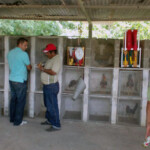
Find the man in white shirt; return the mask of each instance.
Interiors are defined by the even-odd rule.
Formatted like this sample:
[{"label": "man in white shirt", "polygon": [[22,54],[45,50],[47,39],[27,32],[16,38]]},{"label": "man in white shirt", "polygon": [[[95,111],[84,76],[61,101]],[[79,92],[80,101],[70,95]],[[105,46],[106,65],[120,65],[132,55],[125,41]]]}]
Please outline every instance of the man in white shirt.
[{"label": "man in white shirt", "polygon": [[55,45],[53,44],[48,44],[44,50],[43,51],[48,58],[48,59],[46,62],[44,67],[40,64],[38,64],[38,67],[41,71],[41,81],[43,84],[43,85],[44,102],[46,109],[45,118],[48,119],[40,124],[44,125],[50,125],[50,128],[46,129],[46,131],[56,131],[60,129],[61,127],[59,116],[59,112],[57,96],[59,91],[58,74],[60,70],[61,66],[60,56],[57,54],[57,50]]}]

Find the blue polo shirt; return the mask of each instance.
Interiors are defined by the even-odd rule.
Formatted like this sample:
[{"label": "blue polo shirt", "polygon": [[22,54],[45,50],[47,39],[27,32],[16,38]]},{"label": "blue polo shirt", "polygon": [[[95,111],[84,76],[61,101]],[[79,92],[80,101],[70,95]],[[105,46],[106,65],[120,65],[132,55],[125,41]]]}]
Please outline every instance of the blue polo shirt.
[{"label": "blue polo shirt", "polygon": [[27,53],[18,47],[17,47],[13,49],[8,53],[7,57],[10,71],[9,80],[11,81],[20,82],[22,83],[27,80],[27,68],[26,66],[30,64],[29,58]]}]

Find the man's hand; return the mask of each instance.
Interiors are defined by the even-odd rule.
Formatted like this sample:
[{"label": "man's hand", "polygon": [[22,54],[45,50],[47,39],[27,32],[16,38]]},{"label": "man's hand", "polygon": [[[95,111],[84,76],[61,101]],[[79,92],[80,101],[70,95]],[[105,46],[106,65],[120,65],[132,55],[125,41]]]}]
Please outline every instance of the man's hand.
[{"label": "man's hand", "polygon": [[39,64],[37,64],[38,69],[42,71],[44,70],[44,68],[41,63]]},{"label": "man's hand", "polygon": [[26,66],[28,68],[26,69],[30,71],[31,69],[32,71],[32,65],[31,64]]}]

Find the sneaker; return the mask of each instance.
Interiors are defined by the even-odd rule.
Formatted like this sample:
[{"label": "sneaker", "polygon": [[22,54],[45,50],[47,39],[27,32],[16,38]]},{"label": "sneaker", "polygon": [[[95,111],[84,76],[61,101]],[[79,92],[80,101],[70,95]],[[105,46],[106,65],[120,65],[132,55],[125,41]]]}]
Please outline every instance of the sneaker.
[{"label": "sneaker", "polygon": [[51,125],[51,123],[46,120],[47,121],[41,122],[41,125]]},{"label": "sneaker", "polygon": [[143,145],[145,148],[148,147],[149,143],[148,142],[144,142]]},{"label": "sneaker", "polygon": [[146,140],[143,144],[144,147],[148,147],[150,143],[150,135],[149,138],[148,136]]},{"label": "sneaker", "polygon": [[27,124],[27,121],[22,121],[20,125],[21,126]]},{"label": "sneaker", "polygon": [[47,129],[46,130],[46,131],[51,132],[55,131],[59,131],[61,129],[59,128],[55,128],[51,127]]}]

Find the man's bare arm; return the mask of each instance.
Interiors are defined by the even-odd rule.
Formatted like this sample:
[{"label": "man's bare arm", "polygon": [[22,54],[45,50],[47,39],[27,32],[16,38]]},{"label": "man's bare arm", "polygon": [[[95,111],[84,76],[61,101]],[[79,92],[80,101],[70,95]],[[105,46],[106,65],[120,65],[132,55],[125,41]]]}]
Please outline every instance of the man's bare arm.
[{"label": "man's bare arm", "polygon": [[42,71],[48,74],[52,75],[56,75],[56,72],[52,71],[54,70],[48,69],[44,69],[43,67]]},{"label": "man's bare arm", "polygon": [[55,75],[58,74],[51,69],[44,69],[44,67],[40,64],[38,64],[37,67],[42,71],[50,75]]},{"label": "man's bare arm", "polygon": [[30,71],[32,69],[32,65],[31,64],[26,66],[28,68],[26,69]]}]

